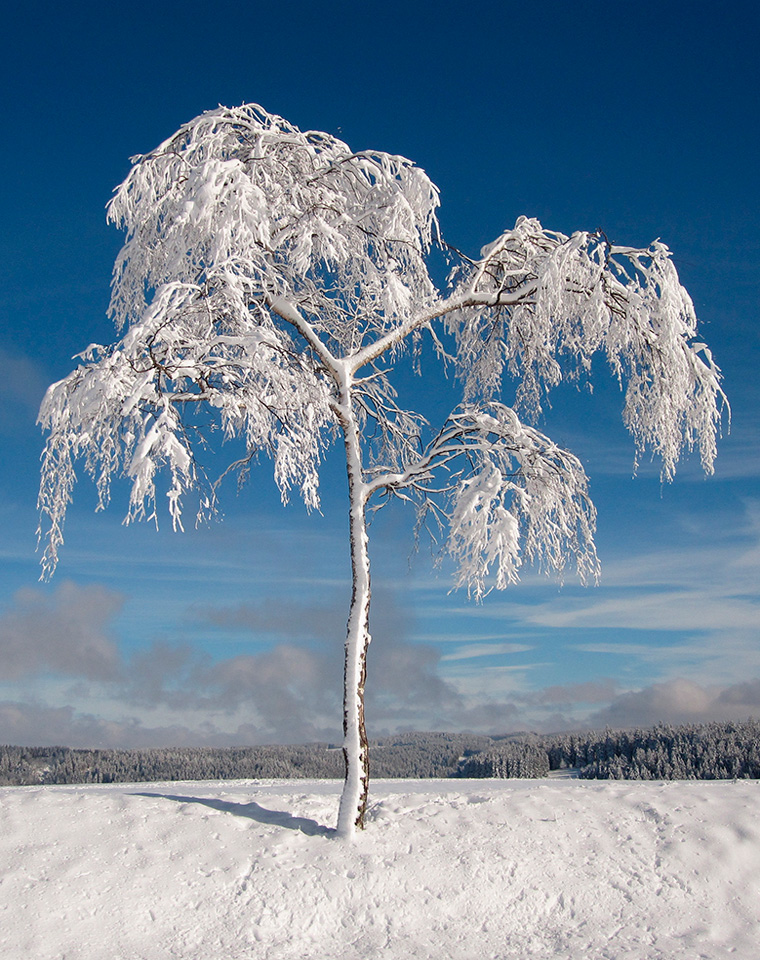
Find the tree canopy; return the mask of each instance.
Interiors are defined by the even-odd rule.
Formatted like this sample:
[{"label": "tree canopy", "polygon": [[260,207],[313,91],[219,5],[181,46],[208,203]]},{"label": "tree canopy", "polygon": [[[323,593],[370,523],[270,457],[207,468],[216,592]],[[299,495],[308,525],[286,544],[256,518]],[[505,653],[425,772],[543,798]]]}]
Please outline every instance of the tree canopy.
[{"label": "tree canopy", "polygon": [[[109,503],[111,477],[122,473],[132,485],[127,520],[157,517],[155,474],[168,471],[168,513],[180,528],[185,496],[197,489],[199,516],[214,513],[218,483],[202,466],[209,429],[244,440],[244,454],[228,466],[244,476],[257,453],[269,454],[283,501],[296,489],[309,509],[319,506],[319,470],[327,447],[341,437],[346,450],[354,584],[346,662],[346,729],[357,734],[345,756],[364,755],[364,798],[367,778],[363,709],[364,659],[369,638],[369,570],[365,509],[395,495],[416,503],[419,524],[438,525],[457,568],[457,582],[477,598],[515,581],[525,560],[561,574],[571,562],[584,580],[599,574],[593,539],[595,514],[582,464],[535,428],[548,392],[563,380],[586,377],[596,354],[604,355],[625,391],[623,418],[640,456],[647,449],[661,459],[663,478],[672,479],[682,451],[698,447],[705,471],[712,471],[723,398],[719,371],[698,335],[694,309],[663,242],[641,250],[612,244],[602,232],[564,235],[524,216],[473,259],[443,245],[436,217],[438,190],[425,173],[404,157],[360,151],[325,133],[304,131],[254,105],[207,111],[150,153],[139,157],[108,207],[108,216],[127,236],[114,268],[110,311],[121,336],[112,346],[89,345],[75,371],[48,390],[39,417],[48,432],[40,495],[45,575],[54,570],[79,457],[97,484],[100,507]],[[394,363],[428,335],[443,366],[452,364],[461,385],[461,401],[440,427],[430,426],[418,411],[401,407],[392,380]],[[427,263],[432,246],[445,249],[452,265],[447,288],[438,289]],[[195,414],[200,407],[215,419],[201,422]],[[508,386],[515,387],[511,407],[503,401]]]}]

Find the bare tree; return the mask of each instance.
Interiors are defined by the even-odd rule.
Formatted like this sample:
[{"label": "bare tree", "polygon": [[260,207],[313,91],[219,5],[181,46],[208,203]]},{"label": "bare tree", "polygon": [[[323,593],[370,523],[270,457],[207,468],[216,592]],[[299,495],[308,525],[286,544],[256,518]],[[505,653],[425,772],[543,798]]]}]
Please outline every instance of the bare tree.
[{"label": "bare tree", "polygon": [[[624,420],[640,452],[648,448],[662,458],[664,478],[671,479],[682,450],[699,446],[704,470],[711,472],[722,401],[720,374],[705,346],[696,341],[696,317],[665,246],[657,241],[645,250],[614,246],[600,233],[565,236],[524,217],[472,260],[449,250],[455,266],[445,293],[431,280],[426,257],[440,239],[435,215],[439,192],[424,172],[400,156],[353,150],[331,135],[302,131],[255,105],[205,112],[148,155],[134,157],[132,170],[109,204],[109,219],[125,229],[127,239],[115,265],[110,311],[122,336],[113,346],[88,346],[77,369],[47,391],[39,421],[50,433],[44,453],[40,499],[44,577],[54,571],[79,457],[97,485],[101,507],[108,503],[111,476],[122,473],[132,484],[127,520],[156,517],[154,476],[162,467],[169,475],[168,504],[174,527],[181,527],[182,499],[191,489],[199,490],[199,515],[214,514],[217,488],[201,467],[204,430],[197,409],[213,413],[225,436],[243,438],[244,454],[227,468],[245,475],[255,454],[270,454],[283,502],[296,487],[308,508],[319,507],[319,467],[328,445],[342,437],[348,479],[353,587],[345,648],[344,715],[346,778],[337,824],[343,836],[363,826],[369,778],[363,703],[371,601],[366,511],[394,497],[416,502],[419,524],[435,523],[446,532],[446,550],[457,563],[457,582],[477,598],[515,581],[525,560],[560,574],[570,562],[583,580],[596,580],[598,563],[593,541],[595,514],[582,464],[533,427],[546,392],[565,378],[588,374],[594,353],[602,351],[625,389]],[[453,361],[462,386],[461,402],[436,433],[417,412],[401,408],[391,380],[394,364],[428,334],[443,365]],[[515,411],[500,401],[505,380],[516,384]]]}]

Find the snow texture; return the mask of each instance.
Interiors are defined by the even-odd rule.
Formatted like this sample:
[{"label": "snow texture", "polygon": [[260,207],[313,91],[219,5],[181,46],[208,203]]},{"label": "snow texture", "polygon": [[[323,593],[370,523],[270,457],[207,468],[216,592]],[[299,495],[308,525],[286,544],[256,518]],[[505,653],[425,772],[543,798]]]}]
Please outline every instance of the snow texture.
[{"label": "snow texture", "polygon": [[530,958],[629,960],[755,960],[760,929],[760,782],[707,782],[465,781],[387,781],[373,785],[367,830],[348,843],[330,831],[340,785],[333,781],[196,783],[0,788],[0,954],[7,960],[168,960],[398,960]]}]

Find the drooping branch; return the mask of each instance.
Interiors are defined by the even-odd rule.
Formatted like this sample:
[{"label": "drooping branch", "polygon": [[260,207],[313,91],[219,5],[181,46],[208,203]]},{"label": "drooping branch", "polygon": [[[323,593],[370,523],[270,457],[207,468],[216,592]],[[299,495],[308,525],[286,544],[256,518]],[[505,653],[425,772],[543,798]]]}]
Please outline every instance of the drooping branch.
[{"label": "drooping branch", "polygon": [[131,485],[128,520],[155,518],[155,477],[158,470],[166,467],[171,479],[168,500],[173,525],[181,528],[182,498],[191,488],[200,488],[200,513],[213,512],[214,488],[199,465],[181,408],[200,404],[217,413],[224,437],[242,437],[248,454],[238,461],[242,466],[256,450],[273,457],[275,479],[285,500],[294,485],[298,487],[308,508],[318,507],[318,469],[325,447],[334,433],[333,386],[320,367],[260,313],[231,330],[209,320],[202,292],[188,285],[168,285],[158,293],[142,320],[131,325],[119,342],[107,350],[94,344],[82,355],[83,365],[48,390],[40,411],[40,424],[51,432],[44,452],[39,506],[41,514],[40,537],[47,535],[48,545],[43,561],[43,575],[49,576],[55,567],[65,513],[73,489],[75,460],[84,458],[86,471],[96,480],[101,508],[108,504],[112,476],[123,474]]},{"label": "drooping branch", "polygon": [[[453,413],[419,458],[407,464],[402,472],[377,476],[367,487],[370,494],[381,491],[416,500],[421,520],[431,512],[447,530],[446,550],[457,566],[456,586],[465,586],[479,600],[493,587],[501,589],[517,580],[520,567],[526,560],[562,575],[571,557],[583,582],[598,579],[599,565],[593,541],[596,513],[588,492],[588,481],[580,461],[534,428],[521,423],[513,410],[493,401],[479,408],[468,404]],[[486,586],[489,576],[493,577],[492,587]]]},{"label": "drooping branch", "polygon": [[593,355],[603,352],[626,391],[624,421],[635,440],[639,456],[647,448],[662,459],[664,477],[671,480],[682,450],[699,446],[704,470],[711,472],[725,397],[720,385],[720,373],[708,350],[696,338],[696,318],[691,300],[680,283],[667,246],[657,241],[644,250],[611,245],[602,234],[575,233],[571,237],[544,229],[538,221],[522,217],[513,228],[484,250],[480,263],[465,263],[456,275],[457,290],[500,299],[496,306],[472,306],[447,313],[446,325],[457,341],[458,366],[466,401],[500,394],[505,373],[515,379],[517,407],[533,421],[540,415],[543,395],[564,379],[590,374]]}]

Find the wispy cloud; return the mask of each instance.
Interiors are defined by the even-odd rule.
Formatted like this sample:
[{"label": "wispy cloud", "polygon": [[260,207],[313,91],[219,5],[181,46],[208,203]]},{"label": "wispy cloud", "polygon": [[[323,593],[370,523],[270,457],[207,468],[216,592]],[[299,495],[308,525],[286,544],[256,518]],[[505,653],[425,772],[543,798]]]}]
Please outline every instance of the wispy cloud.
[{"label": "wispy cloud", "polygon": [[691,543],[667,549],[656,549],[618,556],[605,565],[603,583],[596,589],[553,591],[542,599],[541,592],[547,593],[546,587],[532,579],[531,602],[525,602],[526,590],[520,593],[521,600],[491,597],[488,604],[467,611],[457,607],[458,614],[468,612],[470,617],[508,620],[554,629],[656,630],[670,632],[721,633],[757,631],[760,625],[760,514],[756,501],[748,501],[741,524],[734,522],[731,530],[709,531],[713,541],[706,549],[695,549]]},{"label": "wispy cloud", "polygon": [[521,606],[520,613],[525,621],[535,625],[556,628],[585,628],[634,629],[672,631],[741,630],[756,628],[760,619],[760,609],[755,601],[729,596],[723,591],[708,587],[703,591],[698,589],[660,592],[646,592],[640,589],[631,589],[627,595],[611,596],[592,602],[562,600],[538,607]]},{"label": "wispy cloud", "polygon": [[530,651],[533,646],[517,643],[472,643],[467,645],[459,646],[456,650],[441,657],[442,662],[451,661],[467,660],[479,658],[512,654]]}]

